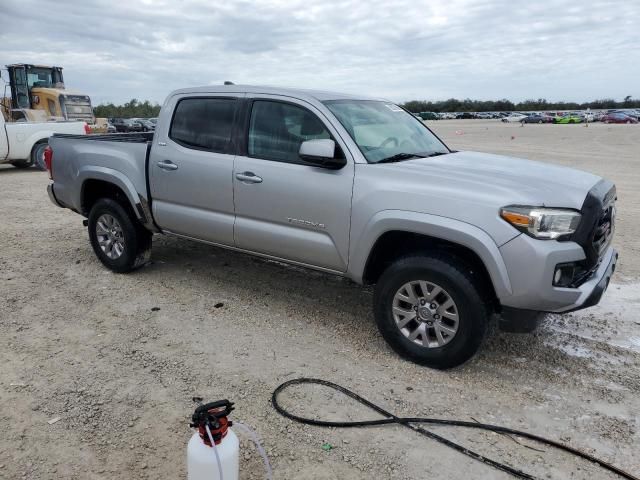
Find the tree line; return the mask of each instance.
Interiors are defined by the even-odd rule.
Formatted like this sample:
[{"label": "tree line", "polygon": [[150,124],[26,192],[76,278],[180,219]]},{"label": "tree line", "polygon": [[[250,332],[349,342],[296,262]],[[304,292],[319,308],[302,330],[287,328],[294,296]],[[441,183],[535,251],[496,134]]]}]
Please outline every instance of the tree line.
[{"label": "tree line", "polygon": [[98,118],[152,118],[158,116],[161,107],[158,103],[153,104],[146,99],[143,103],[136,99],[133,99],[121,105],[114,105],[113,103],[103,104],[94,107],[94,115]]},{"label": "tree line", "polygon": [[403,107],[410,111],[415,113],[428,111],[435,112],[477,112],[512,111],[538,111],[553,110],[564,111],[568,110],[601,109],[634,108],[640,108],[640,99],[634,99],[630,95],[619,101],[612,99],[601,99],[583,103],[569,102],[551,102],[544,99],[530,99],[516,103],[506,99],[485,101],[468,99],[460,100],[452,98],[447,100],[440,101],[414,100],[404,103]]},{"label": "tree line", "polygon": [[[588,108],[595,109],[640,108],[640,100],[627,96],[621,102],[613,99],[601,99],[583,103],[569,102],[550,102],[545,99],[531,99],[516,103],[506,99],[485,101],[468,99],[460,100],[453,98],[441,101],[414,100],[404,103],[403,107],[414,113],[429,111],[434,112],[479,112],[508,111],[583,110]],[[111,103],[94,106],[94,115],[99,118],[149,118],[158,116],[161,107],[158,103],[153,104],[147,100],[141,102],[135,98],[121,105],[115,105]]]}]

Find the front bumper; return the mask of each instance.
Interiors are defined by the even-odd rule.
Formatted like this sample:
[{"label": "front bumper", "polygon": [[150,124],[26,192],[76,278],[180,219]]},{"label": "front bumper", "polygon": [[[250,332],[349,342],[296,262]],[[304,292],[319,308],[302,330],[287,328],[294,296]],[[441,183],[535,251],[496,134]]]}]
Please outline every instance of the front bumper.
[{"label": "front bumper", "polygon": [[585,253],[582,247],[574,242],[540,241],[524,235],[520,235],[500,248],[508,273],[512,288],[512,294],[505,298],[500,298],[501,304],[506,307],[519,309],[561,313],[589,307],[598,303],[604,292],[616,267],[618,252],[610,245],[602,256],[598,266],[589,279],[576,288],[553,287],[553,275],[558,264],[568,262],[578,262],[585,259]]},{"label": "front bumper", "polygon": [[610,247],[594,275],[588,281],[581,285],[580,289],[584,289],[580,300],[578,306],[560,311],[565,312],[578,310],[590,307],[598,304],[609,284],[612,276],[615,271],[619,254],[614,248]]}]

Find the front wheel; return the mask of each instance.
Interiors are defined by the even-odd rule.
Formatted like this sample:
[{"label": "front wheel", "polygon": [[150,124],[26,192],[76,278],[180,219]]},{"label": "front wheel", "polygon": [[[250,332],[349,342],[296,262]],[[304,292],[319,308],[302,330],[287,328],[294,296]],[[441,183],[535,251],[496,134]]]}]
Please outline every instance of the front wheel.
[{"label": "front wheel", "polygon": [[374,296],[374,311],[377,325],[386,342],[401,356],[416,363],[438,369],[452,368],[466,362],[476,353],[484,338],[488,321],[488,310],[487,303],[469,269],[464,264],[446,256],[414,256],[400,259],[387,268],[377,283]]},{"label": "front wheel", "polygon": [[142,266],[149,260],[152,238],[152,234],[141,225],[137,221],[121,204],[110,198],[102,198],[96,202],[89,213],[88,222],[89,236],[92,247],[99,260],[108,268],[117,273],[126,273]]}]

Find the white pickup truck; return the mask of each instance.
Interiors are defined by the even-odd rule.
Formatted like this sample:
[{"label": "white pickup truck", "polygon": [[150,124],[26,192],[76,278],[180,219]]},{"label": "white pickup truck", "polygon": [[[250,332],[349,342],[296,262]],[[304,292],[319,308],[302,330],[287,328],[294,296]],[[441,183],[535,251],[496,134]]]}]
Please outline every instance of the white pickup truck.
[{"label": "white pickup truck", "polygon": [[0,113],[0,164],[9,163],[18,168],[27,168],[34,165],[44,171],[43,154],[48,142],[48,138],[55,133],[74,134],[85,134],[90,132],[86,123],[81,121],[65,122],[23,122],[7,123]]}]

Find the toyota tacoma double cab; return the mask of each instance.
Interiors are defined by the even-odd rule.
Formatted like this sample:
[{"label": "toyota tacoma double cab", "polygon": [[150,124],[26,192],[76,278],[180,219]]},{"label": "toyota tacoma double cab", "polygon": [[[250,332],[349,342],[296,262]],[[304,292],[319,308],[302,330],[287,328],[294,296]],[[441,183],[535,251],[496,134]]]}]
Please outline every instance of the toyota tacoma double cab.
[{"label": "toyota tacoma double cab", "polygon": [[167,234],[340,275],[364,285],[374,285],[373,313],[380,333],[396,352],[414,362],[440,369],[454,367],[470,359],[482,343],[490,317],[497,313],[504,328],[525,331],[533,329],[542,312],[568,312],[597,304],[614,272],[618,256],[611,243],[614,230],[616,189],[612,182],[585,172],[544,163],[482,153],[452,151],[424,123],[391,101],[317,91],[230,85],[183,89],[171,93],[162,107],[155,133],[75,136],[55,134],[44,157],[53,181],[47,188],[52,202],[84,216],[94,253],[105,266],[116,272],[130,272],[148,261],[153,234]]}]

